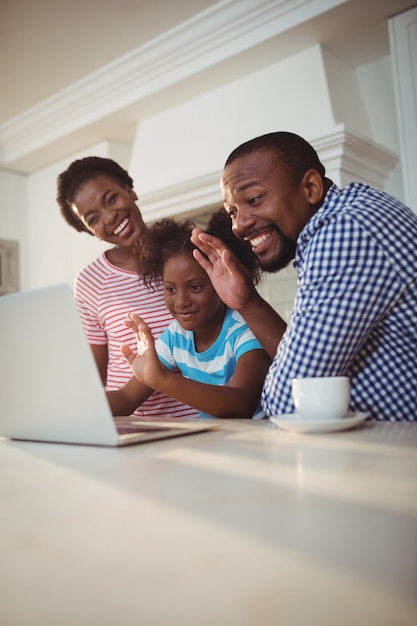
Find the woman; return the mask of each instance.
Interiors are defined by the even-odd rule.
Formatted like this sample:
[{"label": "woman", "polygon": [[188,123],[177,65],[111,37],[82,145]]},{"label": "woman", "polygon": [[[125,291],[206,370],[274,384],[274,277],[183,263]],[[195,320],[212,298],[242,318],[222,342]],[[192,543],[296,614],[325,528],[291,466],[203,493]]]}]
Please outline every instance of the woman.
[{"label": "woman", "polygon": [[[138,258],[133,251],[140,248],[148,233],[148,228],[144,222],[138,206],[132,178],[121,166],[111,159],[91,156],[73,161],[68,168],[59,175],[57,183],[57,201],[63,216],[69,225],[78,231],[87,233],[113,245],[97,259],[80,271],[75,280],[75,300],[104,385],[107,390],[118,389],[131,377],[130,367],[120,352],[121,342],[135,347],[135,340],[123,323],[127,313],[133,311],[146,320],[156,337],[171,323],[172,317],[166,308],[161,287],[154,291],[145,285],[138,270]],[[198,415],[195,410],[159,393],[155,393],[133,413],[139,416],[194,417]]]}]

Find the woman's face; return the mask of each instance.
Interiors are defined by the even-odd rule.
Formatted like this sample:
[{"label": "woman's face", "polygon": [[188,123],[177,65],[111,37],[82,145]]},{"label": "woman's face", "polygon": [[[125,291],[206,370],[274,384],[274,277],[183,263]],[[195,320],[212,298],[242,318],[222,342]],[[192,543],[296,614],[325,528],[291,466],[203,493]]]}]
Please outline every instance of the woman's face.
[{"label": "woman's face", "polygon": [[191,254],[181,254],[167,259],[163,271],[163,286],[166,305],[171,314],[181,325],[186,330],[195,331],[201,329],[207,330],[212,324],[215,329],[223,318],[224,306],[213,287],[208,275]]},{"label": "woman's face", "polygon": [[72,206],[73,211],[93,234],[100,239],[119,247],[132,248],[140,238],[146,228],[140,211],[136,203],[137,197],[135,192],[128,186],[123,186],[117,181],[107,175],[101,175],[96,178],[86,181],[77,191],[74,195]]}]

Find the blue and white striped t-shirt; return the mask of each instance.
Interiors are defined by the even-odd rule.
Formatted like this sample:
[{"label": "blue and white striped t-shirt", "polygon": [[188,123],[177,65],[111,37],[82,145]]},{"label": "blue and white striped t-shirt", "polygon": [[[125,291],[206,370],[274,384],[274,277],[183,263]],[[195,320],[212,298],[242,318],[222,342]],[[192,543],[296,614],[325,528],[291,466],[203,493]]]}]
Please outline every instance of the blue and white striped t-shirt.
[{"label": "blue and white striped t-shirt", "polygon": [[[159,358],[169,370],[179,369],[182,375],[189,379],[212,385],[226,385],[232,377],[235,371],[238,359],[244,354],[249,351],[263,348],[254,336],[239,313],[227,308],[221,331],[215,342],[206,350],[202,352],[196,352],[193,332],[186,330],[175,320],[165,329],[156,342],[156,348]],[[265,416],[260,403],[252,419],[260,419]],[[211,417],[213,416],[200,412],[201,417]]]},{"label": "blue and white striped t-shirt", "polygon": [[324,204],[309,221],[298,237],[295,263],[298,279],[298,289],[290,321],[265,380],[261,401],[267,415],[283,414],[295,411],[291,395],[291,379],[295,377],[346,375],[351,379],[351,410],[368,411],[374,419],[392,421],[417,421],[417,216],[397,200],[383,192],[359,183],[353,183],[342,189],[332,186],[326,196]]}]

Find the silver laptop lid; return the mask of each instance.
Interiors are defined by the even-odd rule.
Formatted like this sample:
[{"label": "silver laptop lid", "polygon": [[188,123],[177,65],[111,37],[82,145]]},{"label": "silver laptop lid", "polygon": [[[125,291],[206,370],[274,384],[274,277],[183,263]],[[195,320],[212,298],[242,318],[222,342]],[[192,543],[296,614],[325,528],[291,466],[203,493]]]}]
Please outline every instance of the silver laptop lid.
[{"label": "silver laptop lid", "polygon": [[91,349],[87,342],[71,289],[65,284],[0,297],[0,436],[21,439],[101,445],[117,445],[118,435]]}]

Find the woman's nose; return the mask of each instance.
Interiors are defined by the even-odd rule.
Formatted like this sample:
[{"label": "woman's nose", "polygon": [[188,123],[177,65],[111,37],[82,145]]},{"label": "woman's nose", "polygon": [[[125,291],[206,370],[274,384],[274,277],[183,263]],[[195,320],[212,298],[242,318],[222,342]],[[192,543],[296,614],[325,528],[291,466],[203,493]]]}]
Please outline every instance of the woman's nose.
[{"label": "woman's nose", "polygon": [[107,207],[106,207],[102,209],[103,221],[107,224],[111,224],[115,221],[116,217],[116,214],[114,210]]}]

